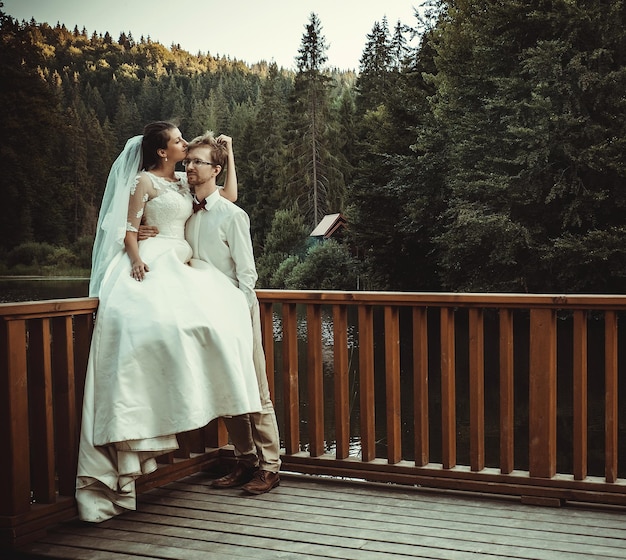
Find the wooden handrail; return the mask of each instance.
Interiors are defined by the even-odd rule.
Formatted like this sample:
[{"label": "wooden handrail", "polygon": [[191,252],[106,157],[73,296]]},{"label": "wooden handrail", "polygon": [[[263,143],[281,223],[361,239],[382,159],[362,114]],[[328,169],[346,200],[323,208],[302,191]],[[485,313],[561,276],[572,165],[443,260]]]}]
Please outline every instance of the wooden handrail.
[{"label": "wooden handrail", "polygon": [[[626,309],[626,297],[613,295],[475,294],[258,290],[270,390],[275,402],[284,449],[283,468],[294,471],[518,496],[531,503],[560,503],[571,500],[626,506],[625,468],[619,464],[619,444],[626,439],[619,426],[620,316]],[[10,547],[33,538],[50,524],[76,515],[73,496],[82,394],[97,298],[74,299],[0,305],[0,444],[7,451],[0,456],[0,542]],[[141,480],[140,491],[198,470],[227,450],[227,435],[220,421],[204,429],[180,436],[180,451],[162,458],[158,472]],[[603,429],[602,445],[588,436],[590,407],[601,414]],[[592,383],[600,376],[602,394]],[[570,458],[565,464],[560,458],[563,452]],[[591,452],[594,466],[589,476]]]}]

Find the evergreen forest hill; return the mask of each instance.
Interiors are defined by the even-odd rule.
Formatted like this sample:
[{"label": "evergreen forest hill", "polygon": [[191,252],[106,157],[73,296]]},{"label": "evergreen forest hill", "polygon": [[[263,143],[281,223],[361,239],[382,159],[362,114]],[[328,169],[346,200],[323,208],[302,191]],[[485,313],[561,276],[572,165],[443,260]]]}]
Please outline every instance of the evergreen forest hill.
[{"label": "evergreen forest hill", "polygon": [[[208,129],[233,136],[239,183],[239,204],[250,216],[260,287],[300,289],[618,293],[626,292],[626,3],[620,0],[479,0],[471,2],[429,0],[423,16],[409,22],[374,22],[364,44],[358,74],[328,68],[323,24],[314,12],[305,24],[295,70],[188,52],[124,33],[118,36],[12,19],[0,10],[0,149],[3,165],[0,213],[0,273],[45,273],[88,271],[99,206],[109,168],[127,140],[153,120],[175,120],[188,140]],[[335,240],[312,241],[309,234],[326,214],[343,213],[349,226]]]}]

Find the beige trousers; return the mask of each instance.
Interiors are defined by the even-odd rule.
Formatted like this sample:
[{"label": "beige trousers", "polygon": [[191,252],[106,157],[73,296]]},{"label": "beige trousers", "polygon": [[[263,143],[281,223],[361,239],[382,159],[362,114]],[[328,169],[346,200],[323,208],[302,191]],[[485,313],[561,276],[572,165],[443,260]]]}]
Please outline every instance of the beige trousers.
[{"label": "beige trousers", "polygon": [[280,467],[280,440],[277,422],[273,404],[271,400],[266,371],[265,354],[263,350],[259,303],[256,299],[251,311],[253,330],[253,356],[262,407],[262,412],[224,418],[230,439],[234,447],[236,458],[251,467],[258,467],[263,470],[278,472]]}]

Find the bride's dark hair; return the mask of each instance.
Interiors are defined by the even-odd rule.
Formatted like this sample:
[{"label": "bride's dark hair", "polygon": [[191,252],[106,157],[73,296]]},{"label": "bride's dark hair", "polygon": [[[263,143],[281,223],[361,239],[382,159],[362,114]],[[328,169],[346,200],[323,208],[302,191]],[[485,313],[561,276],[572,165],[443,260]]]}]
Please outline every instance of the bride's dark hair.
[{"label": "bride's dark hair", "polygon": [[166,149],[170,138],[169,131],[178,127],[174,123],[166,121],[158,121],[147,124],[144,128],[142,143],[142,169],[146,170],[150,170],[156,167],[160,160],[157,150],[162,149]]}]

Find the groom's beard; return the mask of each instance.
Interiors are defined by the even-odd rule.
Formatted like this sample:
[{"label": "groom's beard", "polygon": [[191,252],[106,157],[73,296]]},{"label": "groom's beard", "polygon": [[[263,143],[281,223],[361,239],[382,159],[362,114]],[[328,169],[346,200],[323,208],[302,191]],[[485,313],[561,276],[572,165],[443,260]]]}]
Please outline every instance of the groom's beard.
[{"label": "groom's beard", "polygon": [[187,176],[188,184],[192,187],[200,186],[202,184],[199,179],[197,175],[188,173]]}]

